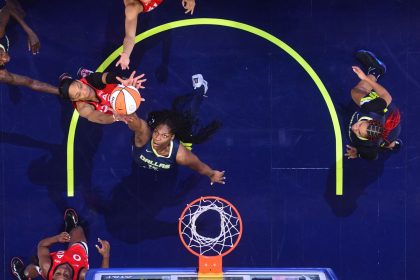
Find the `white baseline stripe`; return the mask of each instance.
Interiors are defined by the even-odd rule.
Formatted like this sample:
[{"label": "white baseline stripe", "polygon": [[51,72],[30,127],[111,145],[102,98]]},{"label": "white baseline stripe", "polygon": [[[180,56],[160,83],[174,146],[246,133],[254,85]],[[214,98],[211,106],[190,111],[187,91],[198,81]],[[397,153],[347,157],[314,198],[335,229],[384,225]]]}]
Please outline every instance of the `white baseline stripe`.
[{"label": "white baseline stripe", "polygon": [[274,167],[270,169],[279,170],[328,170],[331,168],[323,167],[318,168],[316,167],[299,168],[286,168],[278,167]]}]

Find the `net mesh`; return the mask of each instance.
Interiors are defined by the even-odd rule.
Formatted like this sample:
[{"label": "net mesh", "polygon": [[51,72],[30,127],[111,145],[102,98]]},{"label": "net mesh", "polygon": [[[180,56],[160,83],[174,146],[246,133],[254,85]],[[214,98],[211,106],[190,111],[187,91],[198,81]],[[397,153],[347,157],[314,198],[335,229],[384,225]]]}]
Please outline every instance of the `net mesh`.
[{"label": "net mesh", "polygon": [[[208,199],[204,198],[194,204],[190,205],[187,211],[180,221],[181,225],[181,231],[182,237],[187,245],[194,251],[203,256],[208,256],[221,255],[233,247],[240,237],[241,229],[241,224],[239,214],[229,205],[222,201],[215,199]],[[208,237],[200,235],[197,231],[197,225],[196,223],[199,216],[208,211],[217,211],[220,216],[220,229],[219,234],[215,237]]]}]

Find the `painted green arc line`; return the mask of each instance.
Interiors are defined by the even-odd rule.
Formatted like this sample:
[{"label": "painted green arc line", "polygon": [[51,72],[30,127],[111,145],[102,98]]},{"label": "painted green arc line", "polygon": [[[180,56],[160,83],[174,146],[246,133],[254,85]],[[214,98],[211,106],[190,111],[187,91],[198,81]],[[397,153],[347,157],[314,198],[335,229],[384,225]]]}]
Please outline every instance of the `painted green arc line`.
[{"label": "painted green arc line", "polygon": [[[156,27],[146,31],[136,36],[135,42],[137,43],[147,38],[162,32],[176,28],[197,25],[214,25],[234,28],[248,32],[263,38],[274,44],[290,55],[305,70],[315,83],[319,90],[327,106],[332,121],[335,138],[336,179],[336,195],[343,195],[343,152],[341,132],[337,115],[332,101],[324,85],[321,80],[309,64],[295,51],[281,40],[270,34],[258,28],[239,22],[229,20],[213,18],[196,18],[171,22]],[[69,129],[67,147],[67,194],[69,197],[74,196],[74,142],[77,123],[79,115],[75,109],[72,117]],[[122,51],[122,46],[120,46],[98,67],[97,71],[102,72],[115,60]]]}]

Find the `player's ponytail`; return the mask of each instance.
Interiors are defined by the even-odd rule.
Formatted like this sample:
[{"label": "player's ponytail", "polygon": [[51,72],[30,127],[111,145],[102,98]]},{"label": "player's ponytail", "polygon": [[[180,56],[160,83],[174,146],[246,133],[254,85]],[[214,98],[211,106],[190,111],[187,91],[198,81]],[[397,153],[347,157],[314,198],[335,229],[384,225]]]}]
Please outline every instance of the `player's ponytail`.
[{"label": "player's ponytail", "polygon": [[175,134],[175,138],[185,143],[199,144],[204,142],[210,138],[222,125],[219,121],[215,120],[205,126],[201,126],[198,120],[193,115],[190,111],[185,112],[181,113],[174,110],[164,110],[158,111],[151,112],[148,116],[147,122],[152,129],[156,128],[159,124],[165,124],[171,129],[171,133]]},{"label": "player's ponytail", "polygon": [[64,99],[70,99],[69,94],[69,89],[71,84],[76,80],[72,78],[72,77],[65,73],[61,75],[59,79],[60,79],[59,86],[58,85],[59,92],[59,96]]}]

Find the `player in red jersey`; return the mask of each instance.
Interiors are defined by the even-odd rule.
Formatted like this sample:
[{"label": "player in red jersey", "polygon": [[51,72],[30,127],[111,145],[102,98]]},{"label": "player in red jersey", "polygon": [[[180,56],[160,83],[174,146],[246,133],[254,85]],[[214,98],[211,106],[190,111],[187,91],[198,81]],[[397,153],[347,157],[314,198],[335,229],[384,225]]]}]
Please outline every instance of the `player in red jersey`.
[{"label": "player in red jersey", "polygon": [[6,28],[11,18],[15,19],[15,21],[19,23],[23,30],[27,33],[28,39],[28,48],[34,55],[38,54],[40,47],[40,43],[38,38],[34,31],[28,26],[24,20],[25,14],[20,4],[17,0],[7,0],[5,5],[0,11],[0,82],[13,85],[25,86],[33,90],[54,94],[58,94],[58,88],[51,85],[25,76],[12,73],[7,70],[5,66],[10,60],[9,49],[10,42],[6,34]]},{"label": "player in red jersey", "polygon": [[[14,277],[19,280],[24,280],[38,277],[40,275],[47,280],[84,280],[86,272],[89,268],[88,255],[88,249],[84,232],[82,227],[78,223],[78,217],[76,212],[72,209],[66,209],[64,217],[66,225],[65,229],[66,231],[54,236],[43,239],[38,244],[38,252],[39,266],[32,264],[25,267],[22,261],[16,257],[11,260],[11,271]],[[110,247],[109,242],[98,238],[100,246],[96,245],[97,250],[102,256],[102,268],[109,268]],[[50,252],[49,247],[56,243],[69,243],[67,250],[63,250],[55,252]]]},{"label": "player in red jersey", "polygon": [[73,102],[73,105],[82,117],[87,118],[89,121],[102,124],[109,124],[119,120],[124,120],[124,116],[121,116],[114,114],[110,103],[109,98],[113,90],[118,84],[129,85],[134,85],[138,89],[145,87],[141,85],[147,80],[143,79],[144,75],[135,76],[135,72],[134,70],[128,79],[122,79],[115,74],[110,72],[98,72],[90,74],[78,80],[72,78],[67,74],[63,74],[60,79],[59,90],[60,96]]},{"label": "player in red jersey", "polygon": [[[162,3],[164,0],[124,0],[125,8],[125,37],[123,43],[123,50],[117,63],[116,62],[116,66],[121,66],[122,70],[129,69],[130,56],[134,47],[137,25],[137,19],[138,15],[144,12],[148,12],[152,10]],[[182,6],[184,7],[186,15],[188,13],[193,14],[195,6],[196,5],[195,0],[182,0]]]}]

